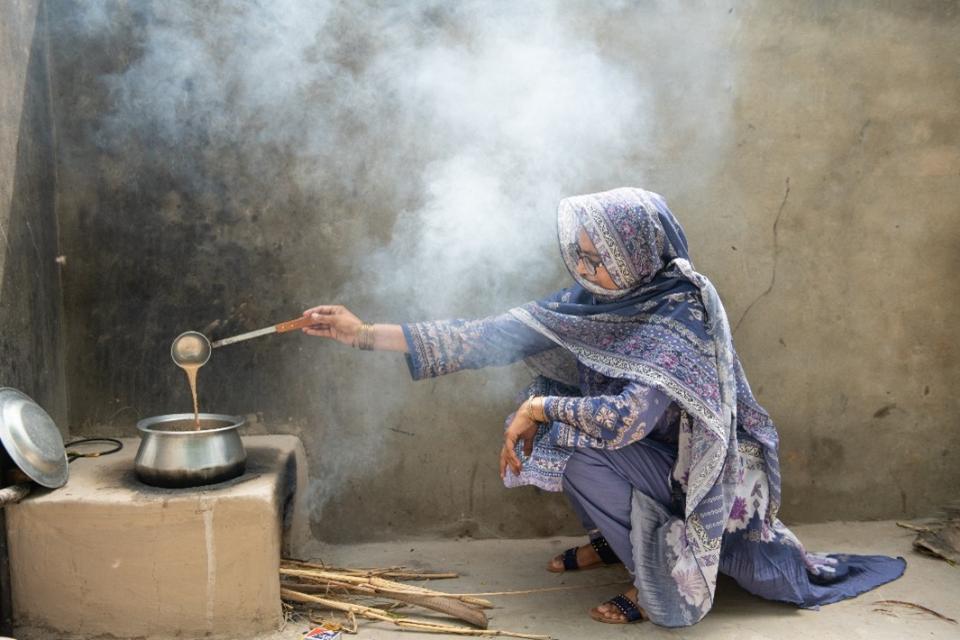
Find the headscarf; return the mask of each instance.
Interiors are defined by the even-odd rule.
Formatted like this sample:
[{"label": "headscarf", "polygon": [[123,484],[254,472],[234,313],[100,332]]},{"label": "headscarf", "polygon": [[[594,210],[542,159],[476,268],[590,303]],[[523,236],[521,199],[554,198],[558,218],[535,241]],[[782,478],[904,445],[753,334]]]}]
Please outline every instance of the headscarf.
[{"label": "headscarf", "polygon": [[[767,469],[770,493],[763,519],[765,526],[774,527],[781,496],[776,432],[766,412],[754,400],[735,352],[724,308],[712,283],[692,267],[683,230],[660,195],[640,189],[624,188],[563,199],[558,208],[558,236],[562,256],[577,285],[548,299],[510,310],[512,315],[559,346],[528,361],[540,373],[539,388],[574,383],[571,355],[581,365],[612,378],[628,379],[658,389],[678,404],[682,411],[677,460],[672,476],[686,495],[682,520],[662,513],[660,519],[635,522],[633,536],[647,536],[637,558],[637,581],[648,615],[659,624],[675,626],[697,622],[709,609],[713,601],[723,532],[733,504],[735,489],[744,476],[738,452],[738,428],[760,443]],[[534,452],[520,476],[508,476],[508,485],[535,484],[547,489],[560,489],[538,479],[540,471],[557,481],[570,451],[548,438],[549,424],[539,433]],[[605,289],[579,276],[576,252],[572,248],[582,227],[592,240],[617,289]],[[676,590],[662,590],[668,575]],[[645,497],[634,494],[635,513]],[[597,446],[586,438],[573,446]],[[656,503],[642,505],[645,511],[655,510]]]}]

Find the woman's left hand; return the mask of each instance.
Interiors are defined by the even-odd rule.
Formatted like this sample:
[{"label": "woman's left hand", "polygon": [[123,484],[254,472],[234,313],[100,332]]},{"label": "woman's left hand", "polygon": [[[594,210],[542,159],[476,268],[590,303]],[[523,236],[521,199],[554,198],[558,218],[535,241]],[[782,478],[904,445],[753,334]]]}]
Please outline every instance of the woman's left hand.
[{"label": "woman's left hand", "polygon": [[504,435],[504,443],[501,451],[499,467],[501,480],[505,478],[507,466],[517,475],[521,473],[522,464],[515,451],[515,446],[518,440],[522,441],[524,455],[529,457],[532,453],[534,437],[540,424],[530,419],[524,405],[520,405]]}]

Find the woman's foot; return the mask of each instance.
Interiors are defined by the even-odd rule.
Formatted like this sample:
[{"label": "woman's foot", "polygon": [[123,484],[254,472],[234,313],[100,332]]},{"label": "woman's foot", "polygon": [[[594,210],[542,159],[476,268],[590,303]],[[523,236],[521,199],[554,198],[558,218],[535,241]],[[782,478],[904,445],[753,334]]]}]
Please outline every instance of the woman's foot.
[{"label": "woman's foot", "polygon": [[[604,564],[599,555],[592,545],[588,544],[577,547],[575,556],[577,569],[581,570],[593,568]],[[566,571],[564,560],[564,552],[551,559],[547,567],[548,571],[559,573]]]},{"label": "woman's foot", "polygon": [[553,558],[547,566],[548,571],[555,572],[561,572],[575,570],[584,570],[607,564],[621,564],[620,560],[602,535],[594,538],[586,545],[568,549],[563,553]]},{"label": "woman's foot", "polygon": [[634,587],[622,594],[590,610],[591,618],[600,622],[615,624],[623,624],[643,621],[647,619],[645,612],[637,605],[638,590]]}]

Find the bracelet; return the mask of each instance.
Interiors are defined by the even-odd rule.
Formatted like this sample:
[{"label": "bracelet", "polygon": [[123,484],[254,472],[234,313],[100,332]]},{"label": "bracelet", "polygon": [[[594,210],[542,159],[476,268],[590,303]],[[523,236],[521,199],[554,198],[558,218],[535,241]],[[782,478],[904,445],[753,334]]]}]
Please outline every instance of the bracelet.
[{"label": "bracelet", "polygon": [[[544,413],[543,404],[544,401],[542,396],[531,396],[525,404],[525,414],[527,418],[536,423],[542,423],[546,421]],[[538,413],[534,408],[534,404],[539,402]]]},{"label": "bracelet", "polygon": [[374,327],[372,324],[362,323],[358,330],[353,346],[362,350],[374,350]]},{"label": "bracelet", "polygon": [[374,325],[370,324],[366,324],[366,329],[365,336],[366,340],[359,345],[362,350],[374,350]]}]

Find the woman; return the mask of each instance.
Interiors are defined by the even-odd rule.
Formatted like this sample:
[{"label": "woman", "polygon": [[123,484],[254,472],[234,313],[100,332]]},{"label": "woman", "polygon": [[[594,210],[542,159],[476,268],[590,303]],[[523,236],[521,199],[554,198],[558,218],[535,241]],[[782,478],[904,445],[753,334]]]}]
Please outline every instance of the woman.
[{"label": "woman", "polygon": [[365,324],[343,307],[319,306],[303,312],[317,322],[305,332],[362,348],[406,352],[412,376],[418,379],[525,359],[538,374],[517,411],[508,418],[499,469],[506,486],[534,485],[543,489],[566,492],[591,541],[550,560],[548,570],[560,572],[622,561],[633,577],[633,588],[590,611],[594,619],[613,624],[648,619],[664,627],[696,624],[712,607],[718,571],[732,576],[746,591],[809,608],[851,597],[901,576],[906,563],[898,557],[809,554],[777,517],[780,495],[777,433],[767,413],[753,397],[733,346],[725,311],[710,281],[692,269],[683,232],[660,195],[639,189],[625,188],[564,199],[557,210],[561,254],[577,285],[495,317],[472,321],[458,320],[401,325]]}]

